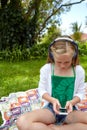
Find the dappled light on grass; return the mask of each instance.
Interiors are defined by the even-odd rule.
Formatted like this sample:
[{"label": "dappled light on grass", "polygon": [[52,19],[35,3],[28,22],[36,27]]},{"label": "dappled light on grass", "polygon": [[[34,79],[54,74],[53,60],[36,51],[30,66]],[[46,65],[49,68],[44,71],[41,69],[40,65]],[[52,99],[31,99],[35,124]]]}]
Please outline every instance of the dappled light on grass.
[{"label": "dappled light on grass", "polygon": [[39,75],[32,77],[29,78],[29,84],[30,82],[29,87],[30,88],[37,88],[38,86],[39,79]]},{"label": "dappled light on grass", "polygon": [[26,61],[14,63],[5,62],[1,62],[0,65],[0,97],[9,95],[9,93],[21,91],[25,91],[30,89],[38,87],[39,75],[40,69],[43,64],[44,66],[45,60],[33,60],[31,61]]},{"label": "dappled light on grass", "polygon": [[14,78],[12,75],[12,77],[8,77],[3,80],[2,87],[0,87],[0,88],[2,92],[0,95],[0,96],[5,95],[7,95],[12,92],[15,92],[24,90],[29,89],[29,77],[24,75],[24,76],[21,75],[17,76],[19,75],[15,76],[14,74]]}]

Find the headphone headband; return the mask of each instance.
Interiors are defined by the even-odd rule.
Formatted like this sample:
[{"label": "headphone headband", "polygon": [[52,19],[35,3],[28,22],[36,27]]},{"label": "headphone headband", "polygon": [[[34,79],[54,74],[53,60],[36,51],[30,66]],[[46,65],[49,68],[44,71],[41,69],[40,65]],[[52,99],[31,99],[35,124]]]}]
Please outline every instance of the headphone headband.
[{"label": "headphone headband", "polygon": [[57,38],[53,41],[56,41],[54,42],[64,40],[68,41],[73,42],[73,40],[69,38],[65,37],[60,37],[58,38]]},{"label": "headphone headband", "polygon": [[75,48],[75,53],[74,58],[76,58],[78,54],[78,46],[76,42],[72,39],[67,37],[58,37],[60,38],[56,38],[49,46],[49,55],[53,60],[53,56],[52,56],[50,47],[54,44],[59,41],[66,41],[71,43]]},{"label": "headphone headband", "polygon": [[50,45],[50,48],[55,42],[62,41],[66,41],[72,43],[78,50],[78,45],[77,44],[74,40],[73,42],[73,39],[66,37],[58,37],[60,38],[56,38]]}]

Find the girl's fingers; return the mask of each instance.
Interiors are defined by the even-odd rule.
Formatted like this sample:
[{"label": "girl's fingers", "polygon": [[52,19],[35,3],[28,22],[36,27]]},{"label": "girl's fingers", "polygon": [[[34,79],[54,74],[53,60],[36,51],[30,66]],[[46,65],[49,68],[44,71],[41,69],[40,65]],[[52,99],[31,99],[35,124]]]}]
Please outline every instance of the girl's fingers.
[{"label": "girl's fingers", "polygon": [[66,104],[65,108],[66,108],[68,113],[69,113],[73,110],[72,107],[73,109],[71,102],[68,101]]},{"label": "girl's fingers", "polygon": [[59,103],[55,103],[54,105],[53,103],[53,108],[55,112],[55,113],[59,114],[60,103],[59,105]]}]

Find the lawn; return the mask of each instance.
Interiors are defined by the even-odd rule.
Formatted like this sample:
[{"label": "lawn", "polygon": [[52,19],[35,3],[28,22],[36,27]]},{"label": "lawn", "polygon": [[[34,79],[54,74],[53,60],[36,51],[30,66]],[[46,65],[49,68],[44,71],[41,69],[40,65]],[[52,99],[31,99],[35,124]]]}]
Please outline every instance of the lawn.
[{"label": "lawn", "polygon": [[45,60],[34,60],[32,61],[26,61],[13,63],[7,62],[0,62],[0,97],[5,96],[6,96],[10,93],[12,92],[23,91],[33,88],[36,88],[38,86],[39,74],[39,70],[42,65],[47,61]]},{"label": "lawn", "polygon": [[[42,65],[44,65],[46,63],[46,59],[41,59],[43,60],[33,60],[13,63],[11,62],[0,62],[0,97],[5,96],[7,96],[9,93],[14,92],[20,91],[24,91],[29,89],[38,87],[39,75],[39,71]],[[81,64],[84,68],[86,72],[86,82],[87,80],[87,68],[86,57],[81,57],[80,59]]]}]

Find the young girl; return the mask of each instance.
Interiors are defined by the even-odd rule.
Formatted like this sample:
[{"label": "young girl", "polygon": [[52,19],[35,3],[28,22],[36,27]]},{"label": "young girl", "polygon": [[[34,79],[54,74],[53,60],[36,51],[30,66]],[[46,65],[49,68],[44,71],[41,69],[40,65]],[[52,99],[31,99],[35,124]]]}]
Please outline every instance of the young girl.
[{"label": "young girl", "polygon": [[[17,125],[19,129],[20,130],[67,130],[78,130],[76,129],[82,130],[86,130],[87,128],[87,124],[86,126],[87,121],[87,117],[84,118],[85,113],[79,111],[75,111],[76,109],[75,105],[80,102],[80,101],[83,97],[84,93],[84,85],[85,73],[83,68],[79,65],[78,56],[78,47],[76,43],[69,37],[60,37],[56,39],[50,44],[48,51],[48,63],[43,66],[40,71],[40,78],[38,90],[40,94],[40,96],[44,99],[45,103],[44,107],[43,109],[35,110],[31,112],[21,115],[17,121]],[[61,114],[60,112],[60,108],[64,109],[64,107],[67,111],[67,113],[65,114]],[[64,124],[62,123],[67,123],[67,125],[50,125],[53,124]]]}]

